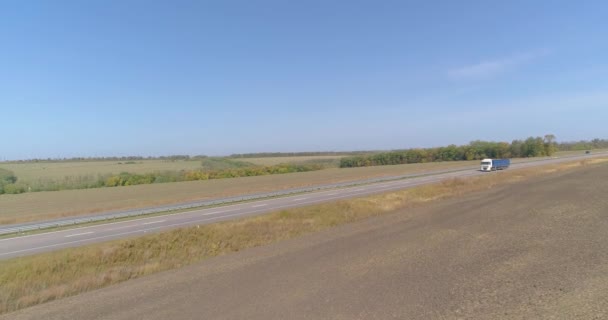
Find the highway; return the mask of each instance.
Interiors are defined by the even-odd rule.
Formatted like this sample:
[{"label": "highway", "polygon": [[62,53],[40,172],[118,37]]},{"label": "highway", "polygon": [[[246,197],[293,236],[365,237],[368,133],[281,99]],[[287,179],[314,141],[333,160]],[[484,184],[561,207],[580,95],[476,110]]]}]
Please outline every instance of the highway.
[{"label": "highway", "polygon": [[[315,192],[305,193],[283,197],[266,199],[236,204],[136,219],[125,221],[114,222],[50,232],[0,239],[0,259],[6,259],[90,244],[111,240],[130,237],[182,227],[206,224],[276,211],[296,207],[399,190],[449,179],[496,173],[486,173],[475,170],[469,170],[422,176],[414,178]],[[511,169],[531,167],[554,163],[584,159],[606,155],[606,153],[596,153],[592,155],[581,155],[516,163],[511,165]]]}]

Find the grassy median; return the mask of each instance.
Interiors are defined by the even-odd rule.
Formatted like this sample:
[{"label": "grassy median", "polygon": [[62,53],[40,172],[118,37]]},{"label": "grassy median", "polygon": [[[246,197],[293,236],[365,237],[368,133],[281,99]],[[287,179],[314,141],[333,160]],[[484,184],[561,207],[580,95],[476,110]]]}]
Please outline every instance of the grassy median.
[{"label": "grassy median", "polygon": [[110,242],[9,260],[0,262],[0,314],[41,303],[88,291],[157,272],[176,268],[211,257],[267,244],[340,225],[418,205],[433,200],[452,197],[493,187],[498,184],[513,183],[541,175],[605,161],[608,159],[595,159],[519,170],[511,170],[464,179],[457,178],[438,183],[385,194],[279,211],[260,216],[213,224],[186,228],[135,238]]}]

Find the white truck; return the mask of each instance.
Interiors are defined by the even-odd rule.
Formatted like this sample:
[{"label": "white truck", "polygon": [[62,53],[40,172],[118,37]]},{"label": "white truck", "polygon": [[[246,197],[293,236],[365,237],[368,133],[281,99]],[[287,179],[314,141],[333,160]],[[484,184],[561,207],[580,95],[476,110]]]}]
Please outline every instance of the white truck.
[{"label": "white truck", "polygon": [[483,159],[481,162],[481,171],[491,171],[502,170],[508,168],[510,165],[510,159]]}]

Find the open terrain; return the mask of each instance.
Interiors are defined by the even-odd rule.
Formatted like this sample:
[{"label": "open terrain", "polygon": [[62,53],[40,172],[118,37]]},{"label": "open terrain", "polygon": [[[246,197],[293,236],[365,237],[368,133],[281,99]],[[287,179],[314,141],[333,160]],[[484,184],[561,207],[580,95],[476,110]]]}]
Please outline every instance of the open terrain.
[{"label": "open terrain", "polygon": [[244,161],[255,164],[260,165],[264,165],[268,166],[275,165],[283,163],[294,163],[298,164],[307,163],[314,163],[333,164],[337,167],[339,164],[339,159],[345,156],[337,155],[330,155],[326,156],[303,156],[281,157],[271,157],[249,158],[234,158],[234,160]]},{"label": "open terrain", "polygon": [[505,185],[462,197],[432,202],[427,205],[369,219],[314,234],[205,261],[184,268],[147,277],[5,315],[2,319],[134,319],[186,319],[201,318],[224,319],[385,319],[390,318],[423,319],[603,319],[608,316],[608,210],[605,191],[608,187],[608,165],[604,162]]},{"label": "open terrain", "polygon": [[60,179],[70,176],[78,176],[116,174],[123,172],[142,174],[164,171],[197,170],[197,169],[218,170],[239,167],[231,164],[270,166],[285,163],[301,164],[306,163],[328,163],[339,160],[342,156],[302,156],[300,157],[273,157],[251,158],[209,158],[182,160],[114,160],[92,161],[85,160],[81,161],[50,161],[28,162],[0,162],[0,167],[14,172],[19,179],[26,182],[32,182],[42,179]]},{"label": "open terrain", "polygon": [[190,170],[200,169],[202,166],[201,160],[113,160],[111,161],[88,161],[26,162],[21,163],[17,162],[0,163],[0,167],[13,171],[18,178],[23,181],[30,182],[40,179],[59,179],[69,176],[77,176],[115,174],[126,172],[141,174],[159,171]]},{"label": "open terrain", "polygon": [[275,175],[199,181],[194,181],[93,189],[56,191],[15,194],[5,194],[0,196],[0,224],[6,224],[80,215],[113,210],[138,208],[189,201],[212,199],[247,194],[260,193],[325,184],[337,183],[372,178],[459,168],[473,168],[478,165],[478,161],[444,162],[342,169],[334,168],[316,171]]}]

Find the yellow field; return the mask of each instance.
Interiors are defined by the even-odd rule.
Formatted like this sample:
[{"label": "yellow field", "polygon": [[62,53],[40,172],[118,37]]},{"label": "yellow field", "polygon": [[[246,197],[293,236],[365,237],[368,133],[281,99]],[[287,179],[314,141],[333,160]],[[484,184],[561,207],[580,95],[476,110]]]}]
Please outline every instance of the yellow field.
[{"label": "yellow field", "polygon": [[62,178],[66,176],[79,176],[105,174],[118,174],[122,172],[136,173],[140,174],[158,171],[192,170],[201,168],[201,160],[178,160],[174,161],[162,160],[134,160],[132,165],[126,163],[130,161],[86,161],[54,162],[0,163],[0,168],[11,170],[22,181],[30,181],[42,178]]},{"label": "yellow field", "polygon": [[454,168],[477,165],[479,161],[445,162],[341,169],[333,168],[316,171],[264,176],[211,180],[168,183],[106,188],[27,193],[19,194],[5,194],[0,197],[0,224],[7,224],[86,214],[111,210],[139,208],[195,200],[203,200],[252,193],[260,193],[323,184],[336,183],[371,178]]}]

